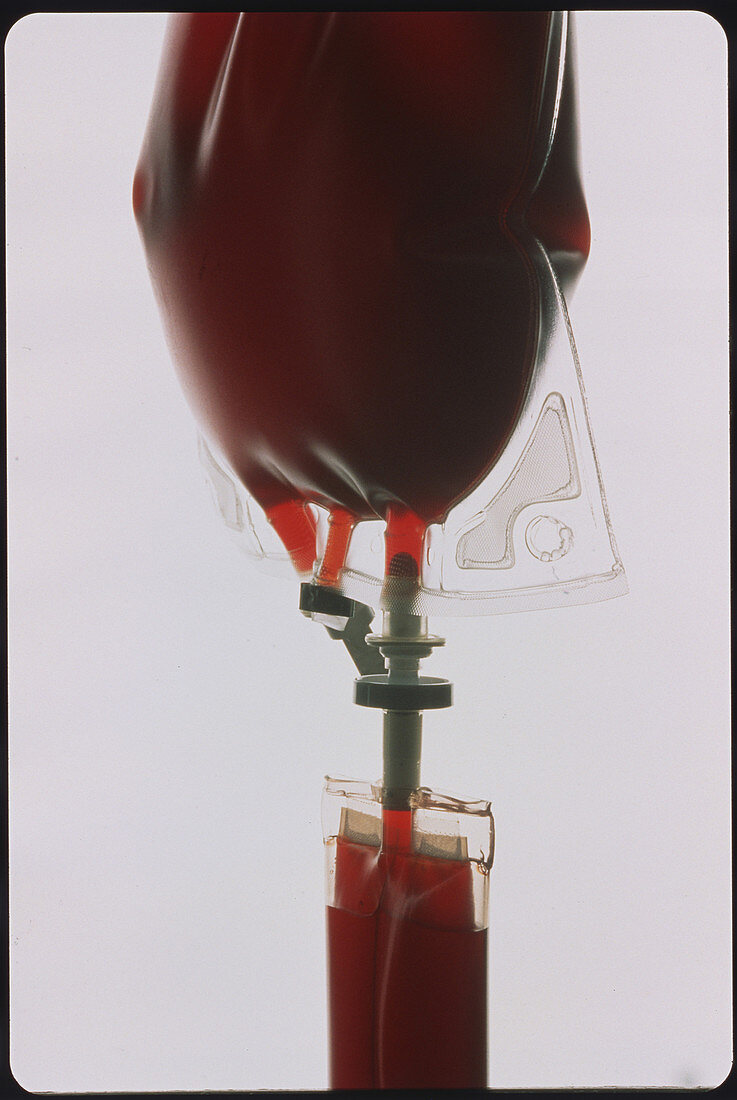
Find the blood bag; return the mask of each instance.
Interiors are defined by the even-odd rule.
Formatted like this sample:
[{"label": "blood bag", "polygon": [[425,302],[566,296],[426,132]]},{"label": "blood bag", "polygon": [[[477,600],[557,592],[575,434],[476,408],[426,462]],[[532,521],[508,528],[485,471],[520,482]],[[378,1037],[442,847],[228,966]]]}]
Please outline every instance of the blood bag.
[{"label": "blood bag", "polygon": [[[170,20],[152,111],[134,183],[134,205],[174,362],[200,428],[200,454],[226,527],[249,556],[391,612],[397,588],[386,579],[411,560],[413,612],[424,615],[504,612],[604,599],[627,590],[609,520],[566,303],[589,253],[589,224],[578,172],[570,19],[562,12],[179,13]],[[405,549],[386,553],[392,538]]]}]

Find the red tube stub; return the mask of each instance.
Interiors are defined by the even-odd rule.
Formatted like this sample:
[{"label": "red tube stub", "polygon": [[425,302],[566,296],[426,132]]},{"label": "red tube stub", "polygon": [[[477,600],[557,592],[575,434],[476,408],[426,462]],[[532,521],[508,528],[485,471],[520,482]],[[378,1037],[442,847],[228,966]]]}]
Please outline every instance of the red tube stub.
[{"label": "red tube stub", "polygon": [[280,538],[291,559],[297,573],[302,575],[311,574],[314,566],[316,551],[315,522],[305,502],[300,499],[290,499],[274,505],[266,512],[268,520]]}]

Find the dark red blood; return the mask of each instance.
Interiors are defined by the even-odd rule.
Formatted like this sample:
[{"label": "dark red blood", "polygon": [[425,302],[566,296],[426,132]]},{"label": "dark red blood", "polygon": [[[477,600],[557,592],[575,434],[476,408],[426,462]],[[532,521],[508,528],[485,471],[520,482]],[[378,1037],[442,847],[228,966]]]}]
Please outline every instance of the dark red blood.
[{"label": "dark red blood", "polygon": [[473,923],[472,865],[468,862],[428,858],[401,851],[385,851],[340,839],[337,843],[334,904],[327,909],[330,1043],[330,1084],[332,1088],[484,1088],[487,1080],[487,933]]},{"label": "dark red blood", "polygon": [[589,248],[588,220],[577,172],[571,74],[563,89],[556,141],[541,180],[537,108],[544,90],[551,14],[547,12],[182,13],[171,18],[150,120],[134,182],[134,205],[168,338],[183,387],[207,435],[266,512],[286,502],[308,500],[364,518],[384,517],[392,505],[411,510],[424,524],[439,520],[489,469],[511,435],[529,380],[537,348],[540,290],[529,255],[531,227],[549,251],[564,286],[576,279]]}]

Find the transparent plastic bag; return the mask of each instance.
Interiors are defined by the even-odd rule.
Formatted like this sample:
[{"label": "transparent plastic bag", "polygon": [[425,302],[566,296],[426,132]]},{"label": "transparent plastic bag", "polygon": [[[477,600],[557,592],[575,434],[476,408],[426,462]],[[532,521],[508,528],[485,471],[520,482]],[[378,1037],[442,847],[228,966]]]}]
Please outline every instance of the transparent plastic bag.
[{"label": "transparent plastic bag", "polygon": [[[202,432],[200,451],[227,527],[253,560],[292,572],[387,611],[457,615],[521,610],[608,598],[627,590],[610,525],[564,295],[571,293],[588,254],[590,232],[578,171],[571,22],[566,12],[179,13],[171,18],[150,120],[134,182],[134,204],[174,361]],[[388,582],[397,575],[414,582],[410,587]]]}]

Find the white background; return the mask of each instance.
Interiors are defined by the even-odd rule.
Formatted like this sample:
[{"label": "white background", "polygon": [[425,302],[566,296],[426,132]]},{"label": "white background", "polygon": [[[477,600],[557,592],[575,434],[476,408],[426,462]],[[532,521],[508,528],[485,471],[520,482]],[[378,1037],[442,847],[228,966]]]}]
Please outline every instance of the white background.
[{"label": "white background", "polygon": [[[9,397],[12,1067],[28,1090],[317,1089],[327,1085],[320,791],[324,772],[374,780],[380,771],[380,718],[351,704],[352,666],[342,649],[297,612],[297,585],[256,572],[225,537],[195,459],[195,426],[173,376],[130,208],[131,179],[149,108],[164,26],[163,13],[147,15],[33,15],[16,24],[7,41]],[[424,783],[493,802],[499,839],[491,882],[490,1079],[493,1087],[710,1086],[730,1067],[730,787],[728,651],[728,485],[726,47],[721,28],[702,13],[676,12],[578,13],[582,161],[594,235],[591,258],[571,307],[608,501],[631,592],[610,603],[481,619],[432,621],[449,642],[427,670],[456,682],[456,707],[426,720]]]}]

